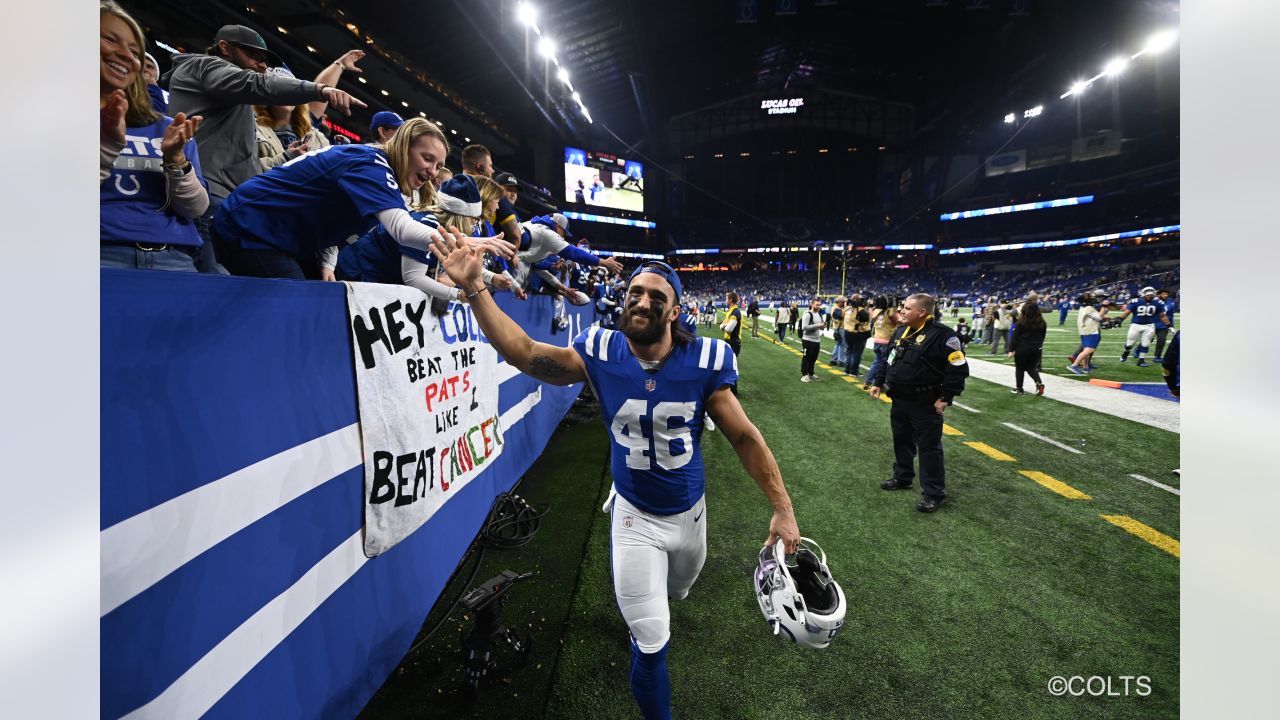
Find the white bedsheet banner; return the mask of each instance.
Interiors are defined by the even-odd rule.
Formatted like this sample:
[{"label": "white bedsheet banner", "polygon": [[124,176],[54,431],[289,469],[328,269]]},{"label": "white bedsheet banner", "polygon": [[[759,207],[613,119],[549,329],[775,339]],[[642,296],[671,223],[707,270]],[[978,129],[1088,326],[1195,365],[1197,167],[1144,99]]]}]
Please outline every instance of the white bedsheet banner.
[{"label": "white bedsheet banner", "polygon": [[370,283],[347,283],[347,298],[355,368],[365,475],[364,550],[367,557],[378,556],[414,532],[502,452],[503,442],[498,400],[497,356],[466,305],[452,302],[444,317],[432,315],[430,299],[414,288]]}]

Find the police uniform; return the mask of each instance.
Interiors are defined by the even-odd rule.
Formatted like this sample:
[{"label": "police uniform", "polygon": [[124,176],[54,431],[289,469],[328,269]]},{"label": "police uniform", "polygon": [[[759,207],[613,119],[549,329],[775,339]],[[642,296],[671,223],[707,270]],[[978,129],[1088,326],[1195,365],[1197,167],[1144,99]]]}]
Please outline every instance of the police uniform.
[{"label": "police uniform", "polygon": [[896,329],[889,343],[890,349],[886,364],[879,367],[874,377],[869,378],[870,384],[887,392],[893,401],[890,417],[895,457],[892,479],[882,485],[885,489],[910,488],[915,475],[914,462],[918,449],[922,492],[926,501],[940,502],[945,496],[945,478],[942,441],[943,416],[937,413],[933,403],[940,398],[948,403],[963,392],[965,380],[969,372],[961,341],[953,330],[930,317],[917,331],[906,324]]}]

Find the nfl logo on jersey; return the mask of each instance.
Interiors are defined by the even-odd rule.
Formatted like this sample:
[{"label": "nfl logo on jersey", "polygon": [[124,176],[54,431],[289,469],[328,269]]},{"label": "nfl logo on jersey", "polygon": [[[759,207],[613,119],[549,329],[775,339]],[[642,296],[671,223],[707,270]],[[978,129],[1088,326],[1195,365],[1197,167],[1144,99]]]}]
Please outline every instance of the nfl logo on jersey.
[{"label": "nfl logo on jersey", "polygon": [[648,392],[653,392],[656,387],[656,382],[653,378],[648,378],[645,382],[645,387]]}]

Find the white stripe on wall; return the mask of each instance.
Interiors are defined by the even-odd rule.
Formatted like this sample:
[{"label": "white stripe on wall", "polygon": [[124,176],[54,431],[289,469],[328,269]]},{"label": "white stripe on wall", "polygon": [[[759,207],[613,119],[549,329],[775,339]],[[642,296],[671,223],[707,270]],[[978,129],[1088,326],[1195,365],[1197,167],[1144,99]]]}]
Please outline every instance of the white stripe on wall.
[{"label": "white stripe on wall", "polygon": [[190,491],[111,526],[100,533],[101,583],[100,614],[104,616],[196,557],[289,502],[363,462],[360,453],[361,442],[358,422],[277,454]]},{"label": "white stripe on wall", "polygon": [[201,717],[273,649],[314,612],[317,607],[359,570],[367,560],[363,548],[363,533],[360,529],[332,551],[287,589],[269,602],[227,636],[153,700],[124,716],[126,720],[149,718],[178,720]]},{"label": "white stripe on wall", "polygon": [[[207,712],[269,653],[319,608],[328,597],[350,579],[366,562],[362,528],[345,540],[282,593],[273,599],[233,631],[154,699],[125,716],[126,720],[198,718]],[[520,422],[543,399],[540,386],[502,414],[501,420],[504,431]]]}]

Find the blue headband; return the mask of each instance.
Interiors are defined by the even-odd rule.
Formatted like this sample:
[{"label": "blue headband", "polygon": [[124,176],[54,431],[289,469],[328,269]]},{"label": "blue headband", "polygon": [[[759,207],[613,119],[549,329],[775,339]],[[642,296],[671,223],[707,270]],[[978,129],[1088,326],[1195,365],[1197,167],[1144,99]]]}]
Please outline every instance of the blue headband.
[{"label": "blue headband", "polygon": [[673,267],[666,263],[657,261],[649,261],[636,268],[631,275],[628,281],[628,286],[639,274],[647,272],[657,274],[664,278],[672,287],[675,292],[677,304],[682,294],[682,288],[681,283],[677,274]]}]

